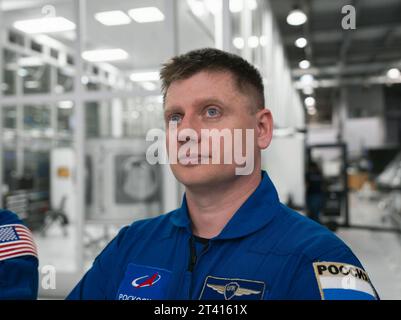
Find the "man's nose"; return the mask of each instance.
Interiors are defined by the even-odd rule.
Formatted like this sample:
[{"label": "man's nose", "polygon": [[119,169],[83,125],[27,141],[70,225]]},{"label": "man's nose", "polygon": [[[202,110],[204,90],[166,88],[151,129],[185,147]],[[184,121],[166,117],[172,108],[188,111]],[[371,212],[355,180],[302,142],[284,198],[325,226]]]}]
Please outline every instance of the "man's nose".
[{"label": "man's nose", "polygon": [[195,117],[191,116],[187,116],[185,117],[184,117],[179,127],[178,132],[178,136],[181,143],[185,143],[191,140],[194,142],[200,142],[201,130],[201,126],[199,122]]}]

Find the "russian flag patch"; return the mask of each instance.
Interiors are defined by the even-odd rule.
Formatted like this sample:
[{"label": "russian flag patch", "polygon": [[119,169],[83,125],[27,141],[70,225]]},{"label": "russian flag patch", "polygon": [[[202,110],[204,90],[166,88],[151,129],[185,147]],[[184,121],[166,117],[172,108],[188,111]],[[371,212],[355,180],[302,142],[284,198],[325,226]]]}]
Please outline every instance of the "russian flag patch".
[{"label": "russian flag patch", "polygon": [[362,269],[352,265],[348,264],[333,262],[315,262],[313,265],[319,288],[322,300],[376,300],[377,296],[375,291],[366,272]]}]

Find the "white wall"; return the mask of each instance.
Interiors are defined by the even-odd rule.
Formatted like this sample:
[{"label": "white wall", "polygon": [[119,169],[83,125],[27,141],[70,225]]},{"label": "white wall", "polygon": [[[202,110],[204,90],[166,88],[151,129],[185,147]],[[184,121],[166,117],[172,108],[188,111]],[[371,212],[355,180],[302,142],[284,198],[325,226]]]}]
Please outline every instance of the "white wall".
[{"label": "white wall", "polygon": [[[304,202],[304,143],[305,135],[296,133],[297,129],[303,129],[305,126],[305,116],[300,98],[298,93],[293,85],[288,61],[283,49],[282,40],[274,17],[270,9],[265,11],[263,18],[263,32],[266,37],[268,42],[265,48],[266,64],[264,75],[265,91],[267,108],[271,110],[273,117],[275,132],[272,142],[268,149],[262,153],[262,168],[266,170],[276,187],[282,202],[287,202],[290,196],[296,205],[303,206]],[[285,131],[293,133],[283,135],[277,133]],[[269,2],[265,3],[269,8]]]},{"label": "white wall", "polygon": [[385,142],[385,129],[383,119],[378,117],[374,117],[370,118],[363,118],[347,119],[344,126],[344,139],[347,143],[348,149],[351,153],[361,153],[364,147],[377,147],[382,146]]},{"label": "white wall", "polygon": [[[377,147],[382,146],[385,142],[385,127],[383,119],[379,117],[374,117],[370,118],[361,118],[345,119],[344,126],[343,138],[347,145],[349,152],[355,154],[360,154],[365,147]],[[333,126],[311,126],[308,128],[307,139],[307,145],[323,144],[328,143],[337,143],[338,129]]]},{"label": "white wall", "polygon": [[338,130],[333,126],[322,125],[322,126],[315,125],[311,125],[308,129],[307,135],[306,139],[307,145],[324,144],[329,143],[335,143],[337,142]]},{"label": "white wall", "polygon": [[267,171],[271,179],[276,187],[281,201],[286,203],[291,195],[293,203],[300,207],[304,205],[305,184],[304,181],[304,164],[305,160],[304,147],[304,134],[295,133],[297,134],[284,137],[274,137],[271,144],[268,149],[263,152],[263,160],[264,164],[262,168]]}]

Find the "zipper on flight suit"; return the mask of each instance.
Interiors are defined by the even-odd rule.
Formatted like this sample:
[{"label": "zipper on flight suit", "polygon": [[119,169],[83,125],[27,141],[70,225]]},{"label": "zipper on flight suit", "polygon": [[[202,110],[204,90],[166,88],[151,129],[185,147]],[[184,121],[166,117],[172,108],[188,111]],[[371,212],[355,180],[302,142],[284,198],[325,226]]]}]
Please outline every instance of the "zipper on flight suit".
[{"label": "zipper on flight suit", "polygon": [[193,290],[192,279],[194,270],[197,263],[202,256],[203,255],[207,252],[210,246],[210,239],[208,242],[202,249],[199,256],[197,256],[195,244],[195,237],[192,235],[189,239],[190,253],[188,265],[188,270],[191,274],[190,286],[189,293],[189,298],[193,297],[192,296]]}]

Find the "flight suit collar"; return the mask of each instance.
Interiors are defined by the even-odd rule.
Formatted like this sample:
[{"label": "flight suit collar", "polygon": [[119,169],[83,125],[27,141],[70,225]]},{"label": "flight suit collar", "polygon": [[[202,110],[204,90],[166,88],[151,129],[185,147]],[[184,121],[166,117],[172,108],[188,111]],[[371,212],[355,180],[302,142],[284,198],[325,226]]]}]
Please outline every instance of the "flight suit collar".
[{"label": "flight suit collar", "polygon": [[[233,216],[218,236],[216,236],[213,240],[233,239],[243,237],[255,232],[262,228],[273,219],[277,212],[280,204],[277,192],[267,173],[262,171],[262,178],[260,183],[256,190],[251,195],[242,205]],[[186,198],[184,193],[182,204],[171,216],[170,220],[175,227],[185,228],[191,235],[191,223],[188,210]]]}]

